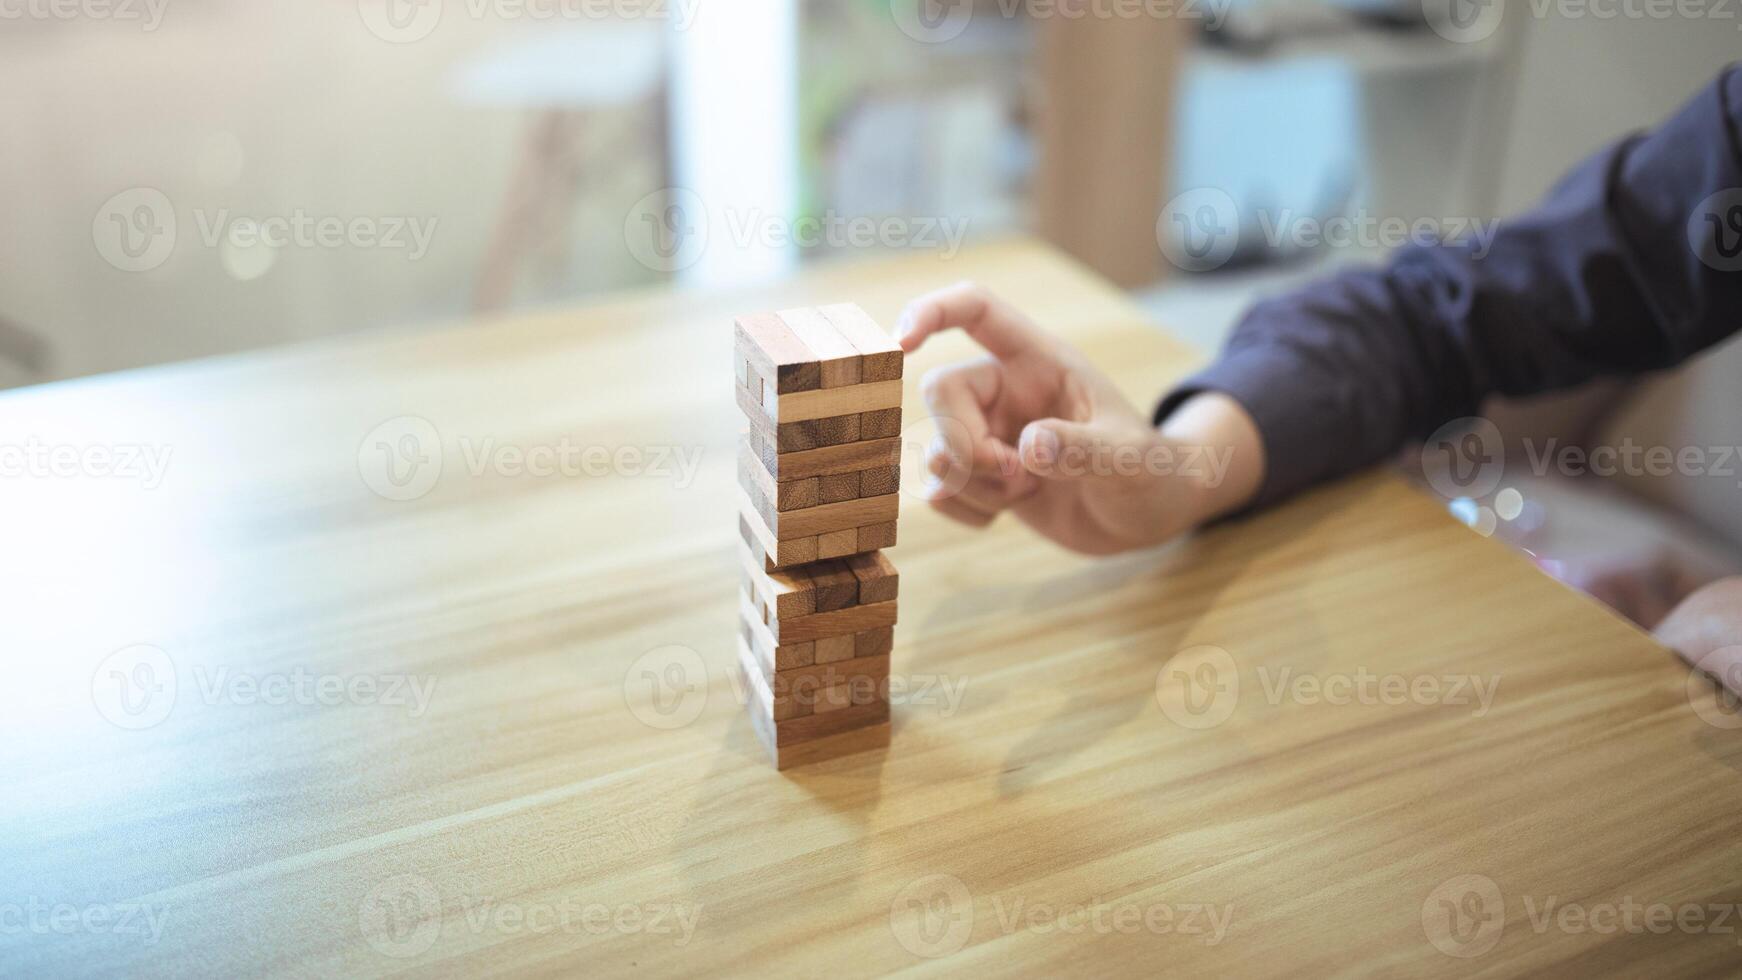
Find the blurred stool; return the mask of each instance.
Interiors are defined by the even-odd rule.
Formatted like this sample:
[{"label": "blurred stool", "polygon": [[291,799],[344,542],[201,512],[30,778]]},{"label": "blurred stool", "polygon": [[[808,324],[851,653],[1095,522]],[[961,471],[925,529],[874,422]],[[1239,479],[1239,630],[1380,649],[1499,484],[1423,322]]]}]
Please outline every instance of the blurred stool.
[{"label": "blurred stool", "polygon": [[527,256],[568,229],[588,168],[588,153],[582,135],[601,110],[623,108],[649,101],[661,91],[664,62],[663,27],[658,23],[601,22],[542,29],[540,34],[515,40],[458,71],[454,84],[460,101],[481,106],[532,110],[502,206],[483,258],[473,305],[479,313],[504,309],[511,298],[520,268]]}]

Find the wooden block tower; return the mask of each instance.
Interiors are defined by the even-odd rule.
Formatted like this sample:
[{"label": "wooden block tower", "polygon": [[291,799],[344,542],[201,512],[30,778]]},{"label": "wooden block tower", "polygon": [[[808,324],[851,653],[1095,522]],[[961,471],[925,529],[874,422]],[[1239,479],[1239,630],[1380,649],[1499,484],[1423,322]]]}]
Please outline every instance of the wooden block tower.
[{"label": "wooden block tower", "polygon": [[743,570],[739,656],[753,726],[779,769],[887,744],[889,732],[888,684],[898,581],[896,570],[881,549],[895,545],[898,508],[903,353],[890,337],[854,304],[741,316],[736,322],[736,397],[749,425],[739,451],[739,524]]}]

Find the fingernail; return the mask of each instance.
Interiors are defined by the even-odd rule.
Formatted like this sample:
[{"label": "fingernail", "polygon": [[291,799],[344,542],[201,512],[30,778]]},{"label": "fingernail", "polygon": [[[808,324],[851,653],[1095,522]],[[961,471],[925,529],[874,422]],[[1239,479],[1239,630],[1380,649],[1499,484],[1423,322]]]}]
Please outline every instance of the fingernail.
[{"label": "fingernail", "polygon": [[1057,434],[1049,428],[1041,427],[1036,430],[1034,441],[1034,451],[1037,461],[1047,464],[1058,457],[1060,443]]},{"label": "fingernail", "polygon": [[905,339],[908,334],[912,331],[915,319],[911,311],[904,311],[899,318],[895,328],[895,339],[898,341]]}]

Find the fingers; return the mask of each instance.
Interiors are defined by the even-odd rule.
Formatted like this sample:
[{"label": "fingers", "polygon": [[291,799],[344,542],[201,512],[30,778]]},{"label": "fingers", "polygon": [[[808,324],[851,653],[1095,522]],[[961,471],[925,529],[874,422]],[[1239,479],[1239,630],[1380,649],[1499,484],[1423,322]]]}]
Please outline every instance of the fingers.
[{"label": "fingers", "polygon": [[991,354],[1000,359],[1009,359],[1038,348],[1043,344],[1043,335],[1029,320],[984,288],[972,282],[963,282],[928,294],[912,302],[903,313],[896,330],[897,339],[904,351],[911,353],[933,334],[951,327],[960,327]]},{"label": "fingers", "polygon": [[1144,446],[1111,437],[1102,426],[1051,418],[1028,423],[1021,433],[1017,449],[1021,465],[1028,472],[1039,477],[1051,479],[1072,479],[1098,475],[1114,475],[1120,462],[1141,467]]}]

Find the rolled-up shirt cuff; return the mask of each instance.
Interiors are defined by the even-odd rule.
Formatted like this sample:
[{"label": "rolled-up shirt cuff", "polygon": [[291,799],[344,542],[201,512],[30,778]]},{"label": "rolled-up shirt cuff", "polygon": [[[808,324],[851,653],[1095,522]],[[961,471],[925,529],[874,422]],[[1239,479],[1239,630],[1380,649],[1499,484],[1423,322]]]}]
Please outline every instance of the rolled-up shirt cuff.
[{"label": "rolled-up shirt cuff", "polygon": [[1336,418],[1337,384],[1306,376],[1301,353],[1276,344],[1257,344],[1225,352],[1217,361],[1185,380],[1160,401],[1152,418],[1158,426],[1192,395],[1204,392],[1219,392],[1238,401],[1254,420],[1264,449],[1264,473],[1258,494],[1235,517],[1276,503],[1337,472],[1339,449],[1322,429],[1326,418]]}]

